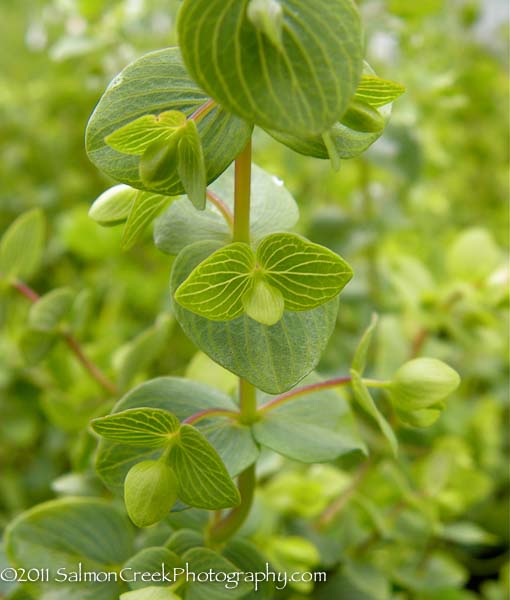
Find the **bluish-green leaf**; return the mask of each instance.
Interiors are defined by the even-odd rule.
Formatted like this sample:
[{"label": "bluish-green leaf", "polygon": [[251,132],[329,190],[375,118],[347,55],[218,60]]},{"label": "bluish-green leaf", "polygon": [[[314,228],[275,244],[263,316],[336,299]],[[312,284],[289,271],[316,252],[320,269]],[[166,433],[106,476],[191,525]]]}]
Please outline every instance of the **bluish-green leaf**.
[{"label": "bluish-green leaf", "polygon": [[29,312],[29,326],[33,329],[39,331],[51,332],[55,331],[59,324],[69,313],[75,296],[74,292],[68,288],[57,288],[39,298],[39,300],[32,305]]},{"label": "bluish-green leaf", "polygon": [[33,209],[19,216],[4,233],[0,241],[0,277],[5,279],[28,278],[32,275],[39,265],[43,252],[44,246],[45,224],[44,215],[40,209]]},{"label": "bluish-green leaf", "polygon": [[[133,529],[126,517],[110,504],[102,500],[90,499],[66,498],[41,504],[18,516],[7,528],[5,539],[7,553],[13,565],[27,569],[34,568],[48,568],[52,574],[51,579],[56,575],[57,568],[64,569],[68,572],[76,572],[81,561],[83,570],[99,572],[109,571],[120,567],[133,553]],[[121,589],[118,583],[110,582],[100,584],[82,581],[83,582],[52,583],[37,585],[49,596],[58,592],[67,598],[93,600],[117,600]]]},{"label": "bluish-green leaf", "polygon": [[[259,388],[269,393],[279,393],[290,389],[315,368],[334,328],[338,307],[337,298],[313,310],[299,312],[285,311],[282,319],[275,325],[271,327],[264,326],[245,316],[226,322],[214,322],[186,310],[175,302],[174,306],[176,317],[184,331],[200,349],[224,367],[241,377],[245,378]],[[184,249],[177,258],[173,267],[170,292],[174,293],[177,288],[187,277],[192,270],[219,246],[213,242],[199,242]]]},{"label": "bluish-green leaf", "polygon": [[[188,117],[207,101],[208,97],[186,72],[178,48],[168,48],[147,54],[129,65],[113,80],[100,100],[87,126],[86,144],[89,157],[98,168],[116,180],[136,188],[172,196],[182,194],[185,190],[177,171],[177,162],[173,166],[164,189],[147,187],[142,181],[139,170],[140,157],[123,153],[113,149],[105,142],[105,138],[125,125],[147,115],[155,115],[174,110],[182,112]],[[211,182],[223,172],[245,146],[251,134],[251,126],[216,105],[212,110],[202,117],[197,124],[202,143],[207,174],[207,182]]]},{"label": "bluish-green leaf", "polygon": [[[353,416],[346,401],[334,390],[322,390],[317,392],[306,394],[264,413],[264,417],[253,425],[253,432],[256,440],[261,444],[289,458],[307,463],[311,463],[331,461],[343,454],[356,450],[366,451],[363,443],[358,437]],[[305,383],[314,383],[320,380],[317,376],[313,375],[305,379]]]},{"label": "bluish-green leaf", "polygon": [[[179,199],[171,204],[167,210],[156,220],[154,234],[156,246],[165,253],[176,254],[186,246],[197,241],[214,240],[226,244],[232,242],[232,228],[212,202],[208,202],[204,211],[197,213],[186,199]],[[299,214],[296,202],[285,187],[283,182],[256,165],[252,165],[250,227],[252,242],[256,243],[269,233],[291,229],[298,220]],[[208,187],[227,207],[232,214],[234,205],[234,170],[233,165]]]},{"label": "bluish-green leaf", "polygon": [[252,13],[247,13],[249,0],[185,0],[181,7],[178,23],[179,42],[185,63],[196,82],[225,108],[247,120],[261,126],[296,134],[320,134],[331,127],[344,111],[356,89],[362,66],[362,45],[360,20],[354,3],[349,0],[317,0],[312,4],[307,0],[278,0],[282,13],[282,42],[275,44],[275,35],[268,35],[267,20],[257,19],[254,26]]},{"label": "bluish-green leaf", "polygon": [[167,446],[175,436],[180,427],[180,422],[173,414],[165,410],[150,408],[140,408],[138,409],[131,409],[93,420],[91,424],[93,430],[102,437],[108,440],[134,446],[151,447],[157,448]]},{"label": "bluish-green leaf", "polygon": [[105,226],[110,226],[119,224],[125,221],[128,217],[132,206],[138,191],[131,187],[123,184],[119,184],[112,187],[101,194],[93,203],[89,211],[89,217],[98,223]]},{"label": "bluish-green leaf", "polygon": [[[186,600],[234,600],[242,598],[252,591],[253,585],[244,581],[242,576],[240,578],[239,585],[230,589],[225,588],[225,582],[219,582],[209,581],[200,583],[199,581],[194,582],[192,581],[187,584],[186,595]],[[189,564],[190,571],[196,573],[206,572],[212,569],[214,572],[227,574],[237,572],[241,573],[241,569],[225,558],[216,552],[208,548],[194,548],[183,554],[183,560]]]},{"label": "bluish-green leaf", "polygon": [[[252,542],[240,538],[236,538],[229,541],[223,551],[223,555],[230,561],[245,573],[250,573],[265,572],[268,560]],[[242,597],[245,600],[272,600],[275,588],[275,584],[269,579],[259,582],[257,589]]]}]

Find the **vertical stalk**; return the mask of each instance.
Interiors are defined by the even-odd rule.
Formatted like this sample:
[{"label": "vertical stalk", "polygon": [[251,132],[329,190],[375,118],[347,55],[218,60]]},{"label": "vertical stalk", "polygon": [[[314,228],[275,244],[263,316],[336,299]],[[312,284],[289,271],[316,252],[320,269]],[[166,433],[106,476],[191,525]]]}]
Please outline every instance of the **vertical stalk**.
[{"label": "vertical stalk", "polygon": [[[235,162],[235,192],[233,238],[235,242],[250,243],[250,211],[251,189],[251,165],[252,145],[250,140],[244,150],[239,154]],[[241,503],[220,519],[215,519],[209,529],[209,539],[214,544],[222,543],[236,533],[242,525],[250,512],[253,500],[256,480],[254,463],[240,474],[238,480],[238,486],[241,498]],[[241,418],[241,422],[245,424],[253,423],[257,416],[256,388],[243,378],[239,378],[239,399]]]},{"label": "vertical stalk", "polygon": [[251,137],[244,150],[238,156],[235,162],[235,194],[234,217],[234,225],[233,238],[235,242],[242,242],[249,243],[250,239],[250,208],[251,186],[251,166],[252,146]]}]

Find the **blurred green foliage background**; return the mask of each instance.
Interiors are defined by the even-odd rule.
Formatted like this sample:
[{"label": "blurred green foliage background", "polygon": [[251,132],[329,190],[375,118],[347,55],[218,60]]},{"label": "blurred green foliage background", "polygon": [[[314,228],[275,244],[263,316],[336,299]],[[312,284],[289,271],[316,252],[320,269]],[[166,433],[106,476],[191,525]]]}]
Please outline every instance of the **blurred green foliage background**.
[{"label": "blurred green foliage background", "polygon": [[[400,429],[403,452],[399,464],[391,460],[369,422],[362,426],[373,452],[368,464],[345,459],[332,466],[306,468],[267,457],[258,502],[262,518],[255,536],[277,564],[325,565],[336,573],[322,589],[291,589],[286,597],[366,599],[402,598],[503,600],[508,597],[505,568],[508,539],[508,337],[508,270],[505,264],[508,246],[508,7],[504,1],[466,0],[365,0],[360,3],[366,27],[367,58],[381,76],[405,83],[408,92],[396,102],[390,128],[363,158],[343,162],[339,173],[332,173],[328,163],[297,155],[257,130],[255,136],[255,162],[282,178],[301,206],[300,231],[339,252],[353,265],[356,275],[343,297],[336,331],[320,366],[324,375],[346,374],[356,343],[374,310],[382,316],[371,370],[384,378],[411,355],[428,355],[446,360],[459,371],[464,382],[437,424],[429,430]],[[41,293],[66,284],[83,296],[79,337],[88,354],[125,388],[160,374],[185,374],[212,379],[219,375],[199,357],[188,367],[196,351],[170,319],[168,294],[169,258],[155,250],[148,231],[144,242],[123,255],[119,248],[120,231],[99,227],[86,216],[91,202],[111,184],[86,158],[83,140],[87,119],[108,82],[122,67],[145,52],[175,44],[174,23],[177,0],[3,0],[0,6],[0,153],[0,233],[27,208],[42,207],[48,220],[48,241],[43,267],[30,284]],[[109,402],[62,345],[55,348],[45,363],[28,367],[18,344],[29,306],[12,291],[0,297],[0,529],[18,512],[58,494],[107,494],[93,474],[90,461],[96,443],[87,432],[88,419],[109,409]],[[129,360],[129,351],[156,330],[161,334],[144,362]],[[311,526],[331,504],[347,496],[347,500],[319,532]]]}]

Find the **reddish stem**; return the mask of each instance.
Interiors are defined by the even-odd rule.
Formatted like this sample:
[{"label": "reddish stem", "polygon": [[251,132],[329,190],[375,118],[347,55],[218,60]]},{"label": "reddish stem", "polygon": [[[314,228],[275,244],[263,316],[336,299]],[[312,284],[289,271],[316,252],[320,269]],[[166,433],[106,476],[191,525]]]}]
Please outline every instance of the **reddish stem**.
[{"label": "reddish stem", "polygon": [[218,197],[215,193],[210,190],[207,190],[207,197],[209,201],[217,207],[223,216],[229,226],[233,231],[234,221],[234,217],[232,212],[225,202]]},{"label": "reddish stem", "polygon": [[212,409],[205,409],[194,414],[188,417],[181,422],[185,424],[191,425],[196,423],[201,420],[208,418],[212,416],[224,416],[233,418],[238,419],[241,414],[237,412],[224,409],[214,408]]},{"label": "reddish stem", "polygon": [[209,99],[193,112],[188,119],[195,121],[196,124],[199,121],[215,108],[217,105],[215,101],[211,99]]},{"label": "reddish stem", "polygon": [[259,413],[263,413],[274,409],[290,400],[302,395],[340,386],[348,384],[352,381],[350,376],[345,376],[325,381],[307,385],[297,389],[291,390],[272,399],[261,406],[258,410]]},{"label": "reddish stem", "polygon": [[[106,391],[112,395],[118,395],[118,390],[114,383],[108,380],[99,368],[89,359],[85,355],[79,343],[71,333],[62,333],[63,337],[69,347],[82,365],[89,373]],[[26,284],[19,280],[12,281],[12,286],[20,293],[31,302],[34,303],[40,299],[40,295]]]}]

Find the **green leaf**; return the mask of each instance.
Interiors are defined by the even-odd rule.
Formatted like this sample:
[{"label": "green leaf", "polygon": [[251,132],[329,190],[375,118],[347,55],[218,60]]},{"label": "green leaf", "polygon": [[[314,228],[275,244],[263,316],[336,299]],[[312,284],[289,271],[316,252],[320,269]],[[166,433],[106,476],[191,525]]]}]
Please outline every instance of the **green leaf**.
[{"label": "green leaf", "polygon": [[187,195],[190,200],[197,210],[202,210],[205,208],[206,200],[206,195],[207,175],[204,154],[201,141],[195,121],[189,120],[186,126],[183,130],[178,144],[177,159],[177,170]]},{"label": "green leaf", "polygon": [[175,293],[175,300],[182,306],[210,320],[221,321],[232,319],[239,316],[244,312],[243,299],[244,294],[249,291],[253,283],[252,273],[255,267],[255,255],[248,244],[237,242],[215,252],[197,267]]},{"label": "green leaf", "polygon": [[136,463],[129,471],[124,482],[124,498],[126,509],[130,518],[134,524],[141,528],[148,527],[157,523],[167,516],[177,500],[178,484],[177,473],[162,460],[146,460]]},{"label": "green leaf", "polygon": [[377,407],[361,377],[357,371],[351,369],[352,382],[351,383],[355,398],[362,408],[375,419],[382,433],[389,443],[393,454],[397,457],[398,449],[398,442],[392,428]]},{"label": "green leaf", "polygon": [[[296,312],[286,311],[280,321],[272,327],[264,326],[245,316],[226,322],[214,322],[186,310],[175,302],[174,309],[176,317],[187,336],[205,353],[225,368],[239,376],[245,378],[257,387],[268,393],[280,393],[291,388],[315,368],[334,328],[338,307],[338,298],[310,311]],[[219,246],[213,242],[198,242],[184,249],[174,262],[171,280],[172,295],[198,264]]]},{"label": "green leaf", "polygon": [[178,443],[171,450],[169,460],[171,465],[175,471],[179,482],[179,498],[191,506],[216,510],[234,506],[240,503],[239,493],[219,456],[214,448],[200,432],[192,426],[185,424],[181,426]]},{"label": "green leaf", "polygon": [[[172,552],[180,556],[192,548],[204,546],[204,539],[202,534],[192,529],[180,529],[172,534],[166,543],[166,547]],[[195,509],[190,509],[190,511],[184,511],[187,513]]]},{"label": "green leaf", "polygon": [[167,111],[156,115],[151,114],[142,116],[126,124],[105,137],[105,141],[111,148],[125,154],[138,155],[143,155],[147,148],[155,142],[163,143],[168,142],[173,135],[186,124],[186,117],[182,112],[176,111]]},{"label": "green leaf", "polygon": [[235,319],[248,309],[252,318],[259,317],[262,324],[272,325],[281,319],[284,304],[287,310],[300,311],[312,309],[336,297],[352,276],[352,271],[345,261],[327,248],[312,243],[294,234],[282,233],[268,236],[262,240],[255,254],[247,244],[236,242],[215,252],[198,266],[180,286],[175,293],[175,300],[183,307],[211,320],[220,321]]},{"label": "green leaf", "polygon": [[[197,241],[214,240],[226,244],[232,241],[232,228],[211,201],[207,203],[205,210],[199,213],[183,198],[174,202],[158,219],[155,224],[154,236],[156,245],[162,251],[169,254],[177,254],[186,246]],[[299,214],[297,204],[280,179],[254,164],[252,165],[251,194],[250,227],[252,241],[255,243],[270,233],[291,229],[298,220]],[[231,166],[208,188],[222,200],[232,213],[234,205],[234,166]]]},{"label": "green leaf", "polygon": [[[259,550],[254,544],[245,539],[237,538],[229,541],[223,551],[223,555],[232,563],[246,573],[266,572],[266,565],[269,561]],[[274,582],[269,579],[263,581],[259,581],[257,590],[243,596],[243,600],[272,600],[275,588]]]},{"label": "green leaf", "polygon": [[177,158],[179,135],[175,134],[167,141],[156,141],[148,147],[140,159],[139,166],[140,177],[143,184],[146,189],[154,192],[163,193],[172,185],[172,182],[176,175],[180,177],[177,171]]},{"label": "green leaf", "polygon": [[383,116],[375,108],[364,102],[356,100],[353,100],[344,114],[341,119],[341,123],[355,131],[370,133],[377,133],[382,131],[386,125]]},{"label": "green leaf", "polygon": [[356,89],[362,66],[362,48],[360,19],[354,4],[349,0],[316,0],[312,6],[307,0],[277,0],[283,14],[282,42],[275,44],[268,34],[274,38],[279,30],[268,24],[268,18],[275,22],[267,12],[262,31],[260,18],[253,24],[253,7],[247,15],[248,0],[185,0],[181,7],[178,22],[179,43],[185,63],[195,81],[226,109],[257,125],[300,135],[319,134],[331,127],[346,108]]},{"label": "green leaf", "polygon": [[[203,583],[191,581],[187,584],[186,595],[186,600],[233,600],[244,597],[253,590],[252,584],[245,582],[243,577],[240,577],[239,584],[235,587],[228,589],[225,586],[225,582],[208,581]],[[183,561],[189,564],[189,571],[196,573],[209,572],[211,569],[217,573],[241,573],[241,570],[228,560],[213,550],[206,548],[194,548],[183,554]]]},{"label": "green leaf", "polygon": [[[5,538],[7,554],[13,566],[27,568],[49,568],[53,578],[56,574],[57,569],[65,569],[69,572],[76,572],[80,561],[84,571],[110,571],[122,565],[133,554],[133,530],[127,519],[112,505],[104,501],[93,499],[67,498],[43,503],[18,516],[7,528]],[[70,582],[41,584],[45,593],[51,594],[62,593],[65,598],[95,600],[117,600],[121,589],[118,583],[108,582],[99,584],[91,582]]]},{"label": "green leaf", "polygon": [[498,545],[498,538],[494,535],[481,527],[476,523],[465,521],[459,521],[457,522],[445,524],[442,528],[440,535],[442,538],[457,544],[466,545]]},{"label": "green leaf", "polygon": [[[358,156],[370,147],[382,134],[383,130],[372,132],[356,131],[341,123],[339,118],[329,130],[325,141],[324,135],[313,135],[299,136],[294,133],[281,133],[270,128],[266,129],[269,134],[298,153],[323,159],[332,159],[333,165],[337,159],[349,159]],[[388,124],[392,110],[391,103],[379,108],[378,112],[384,120],[384,125]],[[363,69],[364,73],[362,79],[366,76],[376,76],[369,65],[365,61]]]},{"label": "green leaf", "polygon": [[127,219],[135,198],[137,194],[137,190],[129,186],[123,184],[119,184],[112,187],[101,194],[93,203],[89,211],[89,217],[101,225],[108,226],[116,225],[122,223]]},{"label": "green leaf", "polygon": [[312,309],[336,297],[353,276],[352,269],[342,258],[327,248],[311,242],[297,235],[288,233],[271,234],[263,239],[257,249],[257,260],[260,264],[266,281],[280,291],[284,299],[286,310],[300,311]]},{"label": "green leaf", "polygon": [[[307,463],[325,462],[333,460],[346,453],[356,450],[367,451],[356,434],[353,416],[346,401],[334,390],[323,390],[318,392],[306,394],[265,413],[262,419],[255,423],[252,428],[255,439],[261,444],[289,458]],[[304,383],[315,383],[321,380],[313,374]]]},{"label": "green leaf", "polygon": [[169,334],[174,322],[172,318],[164,314],[157,319],[156,323],[119,348],[116,352],[113,358],[113,363],[118,375],[118,383],[121,389],[125,389],[137,374],[146,370],[159,356],[163,350],[167,342]]},{"label": "green leaf", "polygon": [[151,586],[135,590],[121,594],[118,600],[181,600],[181,598],[173,593],[169,588],[166,588],[154,586]]},{"label": "green leaf", "polygon": [[[144,184],[139,173],[140,157],[119,152],[105,143],[105,138],[125,125],[147,115],[158,115],[167,111],[179,111],[188,117],[209,99],[187,73],[183,65],[178,48],[169,48],[147,54],[129,65],[113,80],[99,102],[87,126],[86,139],[87,152],[92,162],[105,173],[116,180],[136,188],[172,196],[182,194],[185,190],[177,171],[177,163],[173,163],[164,189],[158,186],[154,189]],[[226,111],[222,107],[216,106],[196,123],[201,138],[207,172],[207,182],[211,182],[220,175],[244,148],[252,132],[252,127]]]},{"label": "green leaf", "polygon": [[355,94],[354,99],[366,103],[375,108],[381,107],[393,102],[405,92],[405,87],[398,83],[380,78],[373,74],[365,73],[361,78]]},{"label": "green leaf", "polygon": [[33,330],[48,332],[54,332],[60,323],[70,312],[75,295],[71,289],[67,288],[57,288],[41,297],[30,307],[29,316],[29,325]]},{"label": "green leaf", "polygon": [[106,439],[134,446],[151,447],[155,448],[167,446],[174,438],[180,427],[180,422],[173,414],[165,410],[150,408],[141,408],[139,409],[131,409],[96,419],[92,421],[91,427],[97,434]]},{"label": "green leaf", "polygon": [[[145,382],[129,392],[115,405],[112,415],[131,409],[160,409],[172,413],[181,421],[195,413],[208,408],[217,408],[235,411],[237,407],[229,397],[215,389],[193,381],[175,377],[162,377]],[[218,451],[232,476],[236,475],[256,460],[258,451],[248,428],[239,425],[227,419],[219,419],[214,421],[219,430],[215,428],[209,433],[210,420],[202,421],[196,425],[208,438]],[[103,440],[99,444],[96,460],[96,471],[107,486],[114,491],[121,492],[124,480],[130,468],[140,460],[155,459],[161,456],[162,448],[146,447],[139,447]]]},{"label": "green leaf", "polygon": [[29,366],[33,366],[37,364],[48,355],[60,338],[57,333],[47,332],[28,329],[23,334],[20,340],[20,347],[25,359]]},{"label": "green leaf", "polygon": [[43,212],[39,209],[33,209],[19,216],[9,227],[0,240],[0,277],[6,279],[27,279],[33,274],[39,265],[44,249],[45,223]]},{"label": "green leaf", "polygon": [[352,367],[359,375],[363,375],[366,366],[367,356],[370,346],[378,321],[378,316],[374,313],[371,318],[371,322],[365,331],[356,349],[352,363]]},{"label": "green leaf", "polygon": [[123,250],[128,250],[139,240],[149,224],[158,216],[172,199],[167,196],[140,191],[138,191],[130,209],[123,231],[121,246]]}]

